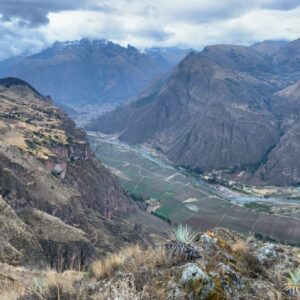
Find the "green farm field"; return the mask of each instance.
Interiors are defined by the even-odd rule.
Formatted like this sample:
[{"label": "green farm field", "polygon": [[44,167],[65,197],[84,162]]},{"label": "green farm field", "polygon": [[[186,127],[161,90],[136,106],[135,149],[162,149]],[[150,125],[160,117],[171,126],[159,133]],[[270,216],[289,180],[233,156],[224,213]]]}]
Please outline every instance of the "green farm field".
[{"label": "green farm field", "polygon": [[169,163],[160,158],[153,156],[147,151],[141,148],[125,145],[115,140],[103,138],[94,133],[89,133],[89,137],[90,143],[98,158],[107,167],[118,177],[124,189],[131,193],[141,196],[145,199],[152,199],[160,203],[159,208],[156,209],[155,214],[176,224],[182,223],[190,226],[196,229],[205,230],[217,227],[224,227],[238,231],[244,234],[255,233],[278,241],[298,244],[300,240],[300,219],[266,213],[265,211],[255,211],[232,201],[220,191],[189,174],[182,170],[176,169]]}]

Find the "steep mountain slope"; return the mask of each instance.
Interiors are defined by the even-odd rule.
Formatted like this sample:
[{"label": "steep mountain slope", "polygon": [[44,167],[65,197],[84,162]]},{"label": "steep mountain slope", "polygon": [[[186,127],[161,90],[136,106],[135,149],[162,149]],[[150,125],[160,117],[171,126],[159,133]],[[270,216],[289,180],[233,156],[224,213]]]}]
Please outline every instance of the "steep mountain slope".
[{"label": "steep mountain slope", "polygon": [[264,40],[266,41],[259,42],[252,45],[251,48],[265,55],[270,55],[274,54],[280,50],[280,48],[286,44],[287,44],[287,41],[282,41]]},{"label": "steep mountain slope", "polygon": [[280,121],[281,138],[275,148],[269,154],[267,162],[258,171],[263,177],[265,182],[280,185],[300,185],[300,164],[298,158],[300,154],[300,80],[298,82],[274,94],[271,100],[272,110]]},{"label": "steep mountain slope", "polygon": [[[289,84],[293,82],[291,77],[290,79],[279,72],[277,66],[273,62],[273,58],[271,54],[267,54],[262,51],[257,51],[254,47],[249,47],[233,45],[214,45],[212,46],[208,46],[203,49],[202,54],[203,55],[209,58],[216,63],[220,65],[245,73],[254,77],[273,86],[275,91],[279,89],[284,88]],[[277,53],[275,49],[273,53]]]},{"label": "steep mountain slope", "polygon": [[[47,264],[58,267],[74,265],[81,266],[87,264],[94,256],[118,247],[126,241],[135,240],[140,236],[134,229],[136,225],[135,217],[143,215],[132,200],[126,196],[113,175],[96,160],[90,149],[83,132],[75,128],[74,124],[67,116],[54,106],[50,98],[42,96],[28,84],[18,79],[8,78],[0,80],[0,193],[0,254],[0,261],[18,264]],[[150,216],[146,216],[144,220],[154,223]],[[155,219],[157,225],[161,222]]]},{"label": "steep mountain slope", "polygon": [[141,53],[135,48],[131,46],[125,48],[111,42],[105,40],[97,41],[91,41],[84,39],[79,41],[60,43],[55,43],[52,47],[32,56],[22,58],[18,58],[14,61],[0,63],[0,75],[17,77],[27,81],[44,94],[50,94],[57,103],[69,105],[115,103],[120,102],[140,92],[154,79],[166,72],[174,65],[178,62],[175,57],[173,61],[168,61],[163,57],[153,57],[145,53]]},{"label": "steep mountain slope", "polygon": [[267,162],[261,166],[258,172],[262,177],[266,184],[271,184],[279,186],[283,186],[300,185],[300,164],[298,158],[300,154],[300,122],[296,121],[285,133],[280,139],[280,140],[274,149],[270,153],[268,156]]},{"label": "steep mountain slope", "polygon": [[300,48],[299,39],[282,45],[271,45],[278,49],[266,54],[261,47],[259,51],[250,47],[219,45],[206,47],[200,54],[193,53],[183,60],[167,79],[159,84],[138,100],[92,121],[88,128],[92,130],[99,130],[109,134],[116,134],[124,141],[135,144],[147,144],[159,150],[176,164],[204,172],[219,170],[231,179],[256,184],[294,185],[299,183],[300,165],[296,163],[299,153],[300,141],[298,136],[300,103],[299,98],[299,82],[293,83],[299,78],[298,55]]},{"label": "steep mountain slope", "polygon": [[214,45],[212,46],[208,46],[203,49],[202,54],[217,63],[221,65],[226,66],[239,71],[244,72],[251,74],[268,73],[274,73],[274,71],[268,60],[265,59],[263,55],[257,51],[253,51],[251,48],[242,46],[230,45]]},{"label": "steep mountain slope", "polygon": [[178,164],[207,171],[213,168],[231,168],[254,164],[263,159],[271,147],[276,144],[278,137],[276,120],[267,109],[268,105],[267,101],[268,97],[273,91],[273,86],[265,82],[260,81],[249,75],[215,63],[201,54],[191,53],[177,68],[163,86],[148,96],[123,108],[118,109],[100,118],[92,123],[88,128],[109,133],[119,133],[120,139],[133,143],[142,143],[146,142],[162,151],[170,159]]},{"label": "steep mountain slope", "polygon": [[294,84],[293,84],[282,90],[281,90],[273,95],[270,101],[273,113],[275,114],[282,119],[293,119],[293,120],[297,119],[300,114],[300,81],[298,81]]},{"label": "steep mountain slope", "polygon": [[[31,264],[35,263],[40,264],[44,258],[43,252],[37,238],[33,233],[29,226],[24,223],[18,216],[11,206],[6,203],[0,195],[0,220],[1,262],[8,262],[13,265],[21,263],[22,264],[26,261]],[[22,252],[26,252],[25,256]]]},{"label": "steep mountain slope", "polygon": [[273,63],[278,72],[282,73],[283,74],[288,77],[295,79],[299,79],[300,77],[300,39],[296,40],[288,43],[281,47],[280,48],[273,56]]}]

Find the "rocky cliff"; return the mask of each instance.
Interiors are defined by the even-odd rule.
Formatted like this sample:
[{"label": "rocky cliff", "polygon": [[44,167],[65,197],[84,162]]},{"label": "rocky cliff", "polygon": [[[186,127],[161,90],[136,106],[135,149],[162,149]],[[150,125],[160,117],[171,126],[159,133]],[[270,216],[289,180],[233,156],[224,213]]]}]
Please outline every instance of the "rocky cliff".
[{"label": "rocky cliff", "polygon": [[53,104],[49,97],[44,97],[24,81],[12,78],[0,79],[0,203],[1,207],[0,216],[1,229],[0,246],[0,261],[18,264],[29,264],[58,266],[85,265],[96,255],[115,248],[127,241],[137,239],[135,215],[140,214],[137,206],[123,191],[115,177],[111,174],[96,160],[87,143],[85,134],[76,128],[73,122]]}]

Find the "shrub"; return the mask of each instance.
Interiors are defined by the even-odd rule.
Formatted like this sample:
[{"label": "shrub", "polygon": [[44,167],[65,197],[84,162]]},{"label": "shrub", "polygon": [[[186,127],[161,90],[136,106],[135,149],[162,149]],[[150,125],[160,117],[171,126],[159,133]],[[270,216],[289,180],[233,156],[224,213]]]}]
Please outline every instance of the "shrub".
[{"label": "shrub", "polygon": [[30,149],[36,149],[37,147],[36,142],[31,140],[25,140],[27,144]]},{"label": "shrub", "polygon": [[98,260],[93,263],[91,267],[91,271],[92,275],[98,279],[102,279],[108,277],[116,271],[123,271],[127,273],[134,273],[138,271],[141,267],[147,267],[147,269],[152,270],[160,266],[168,265],[169,262],[165,252],[164,248],[160,247],[155,249],[153,248],[149,248],[144,250],[138,245],[130,245],[119,252],[111,255],[101,260]]},{"label": "shrub", "polygon": [[102,260],[95,261],[92,265],[91,267],[91,271],[94,276],[98,279],[101,279],[109,276],[117,269],[121,267],[124,263],[127,257],[126,257],[125,253],[121,252],[117,254],[113,254]]},{"label": "shrub", "polygon": [[243,255],[248,251],[248,247],[246,241],[239,239],[241,240],[237,240],[231,247],[231,249],[232,251],[241,255]]},{"label": "shrub", "polygon": [[170,235],[170,239],[177,242],[187,244],[193,244],[197,236],[197,232],[196,234],[191,228],[186,225],[184,226],[180,224],[180,225],[172,230],[171,229]]},{"label": "shrub", "polygon": [[56,170],[52,170],[51,173],[53,176],[58,177],[60,176],[61,172],[60,172]]},{"label": "shrub", "polygon": [[286,279],[285,287],[284,290],[290,293],[295,296],[299,294],[300,294],[300,269],[298,269],[289,273],[289,278]]},{"label": "shrub", "polygon": [[129,195],[134,201],[139,202],[145,202],[145,198],[143,196],[133,193],[129,193]]},{"label": "shrub", "polygon": [[68,144],[72,144],[73,142],[73,138],[70,136],[68,136],[66,141],[67,141]]},{"label": "shrub", "polygon": [[248,251],[246,251],[244,255],[244,259],[246,263],[248,271],[249,271],[251,276],[254,278],[258,277],[258,273],[259,274],[263,275],[265,273],[260,262],[256,256]]},{"label": "shrub", "polygon": [[35,278],[34,282],[35,288],[35,295],[40,299],[57,299],[59,300],[64,299],[77,300],[82,300],[87,298],[87,291],[85,282],[83,280],[83,273],[71,270],[60,273],[54,270],[50,270],[45,272],[43,277],[39,278]]}]

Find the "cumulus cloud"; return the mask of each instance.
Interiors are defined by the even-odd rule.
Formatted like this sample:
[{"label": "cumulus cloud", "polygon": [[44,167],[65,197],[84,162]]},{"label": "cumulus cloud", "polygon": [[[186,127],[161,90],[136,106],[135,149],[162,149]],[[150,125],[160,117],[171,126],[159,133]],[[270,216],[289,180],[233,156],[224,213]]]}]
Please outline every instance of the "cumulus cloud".
[{"label": "cumulus cloud", "polygon": [[33,53],[43,48],[47,45],[50,45],[49,41],[47,41],[42,33],[25,27],[21,27],[17,19],[12,21],[0,21],[0,34],[1,38],[0,45],[0,60],[16,56],[27,53]]},{"label": "cumulus cloud", "polygon": [[89,9],[98,10],[102,10],[107,12],[111,12],[111,8],[106,4],[102,5],[99,2],[98,4],[93,1],[89,0],[84,1],[80,0],[1,0],[0,5],[0,12],[3,20],[9,21],[13,19],[13,18],[17,18],[21,21],[21,25],[38,26],[42,24],[49,23],[48,14],[52,12],[57,12],[69,10]]},{"label": "cumulus cloud", "polygon": [[155,46],[174,46],[191,47],[199,49],[208,44],[223,43],[232,43],[248,45],[257,41],[267,39],[295,39],[300,37],[300,0],[254,0],[250,1],[232,0],[221,0],[217,1],[205,0],[103,0],[0,0],[0,32],[1,36],[0,49],[0,58],[17,55],[29,49],[32,51],[46,47],[55,41],[73,40],[85,37],[93,39],[105,38],[124,45],[131,44],[141,48]]}]

